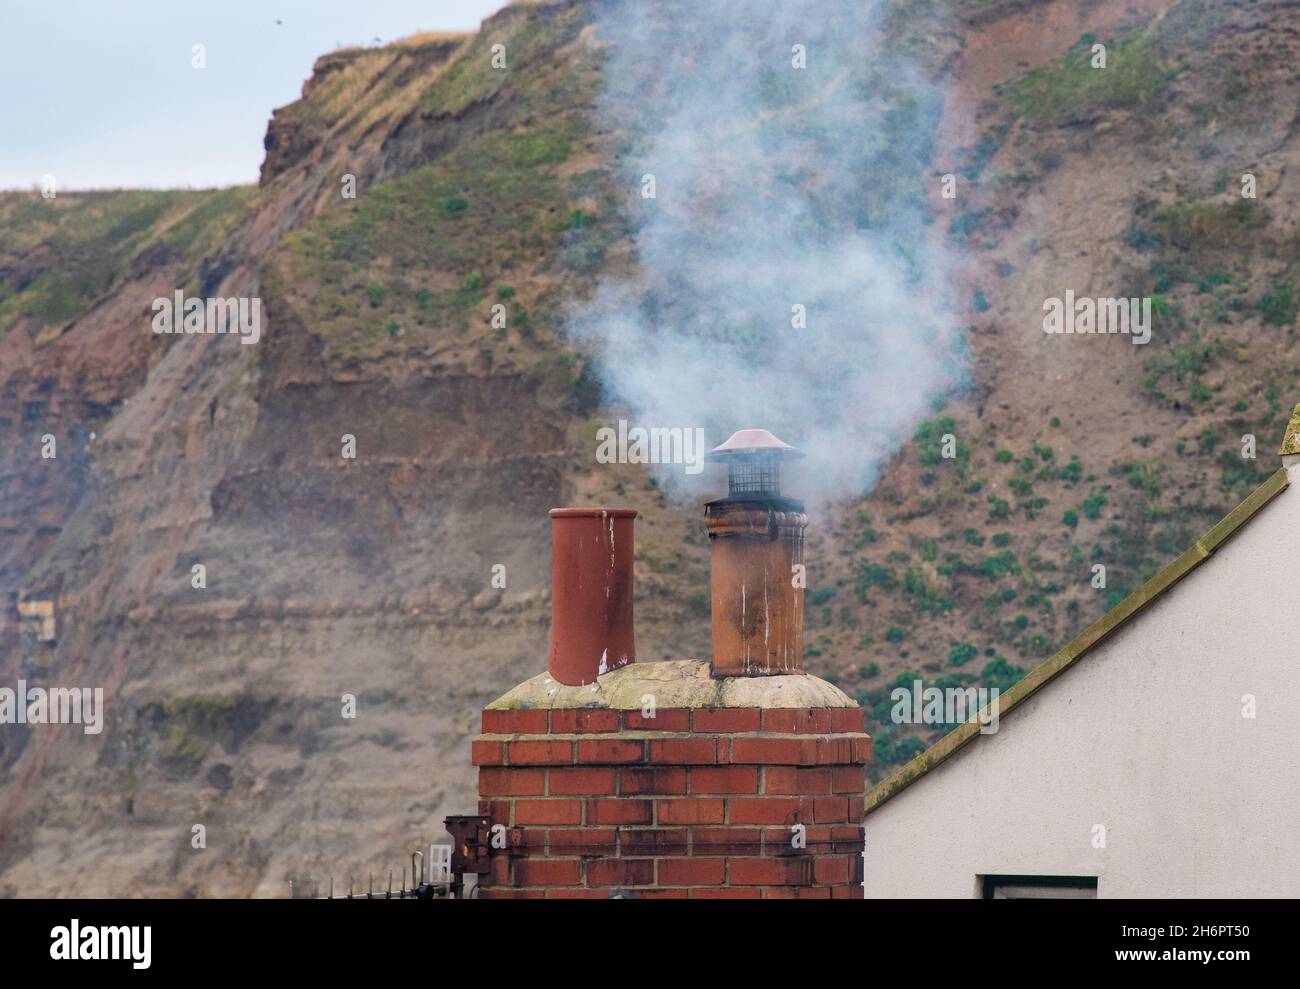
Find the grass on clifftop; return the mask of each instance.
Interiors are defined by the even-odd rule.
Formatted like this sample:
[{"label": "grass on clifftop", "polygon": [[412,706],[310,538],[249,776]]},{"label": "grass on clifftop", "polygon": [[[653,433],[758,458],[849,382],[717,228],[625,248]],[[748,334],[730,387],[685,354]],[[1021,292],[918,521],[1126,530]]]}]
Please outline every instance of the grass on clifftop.
[{"label": "grass on clifftop", "polygon": [[556,173],[573,151],[578,135],[561,121],[558,126],[489,133],[429,165],[371,189],[345,209],[330,212],[285,238],[290,290],[309,330],[325,339],[328,353],[341,357],[369,354],[399,335],[414,343],[465,333],[473,325],[485,326],[496,303],[506,306],[508,326],[525,333],[534,319],[516,289],[534,266],[596,269],[605,241],[614,234],[607,223],[576,206],[574,183]]},{"label": "grass on clifftop", "polygon": [[191,265],[216,249],[257,193],[252,186],[200,191],[163,191],[141,190],[61,193],[49,200],[36,193],[8,193],[0,195],[0,336],[19,318],[28,317],[34,322],[33,336],[42,343],[74,317],[88,309],[93,300],[120,284],[144,254],[149,268],[170,264]]}]

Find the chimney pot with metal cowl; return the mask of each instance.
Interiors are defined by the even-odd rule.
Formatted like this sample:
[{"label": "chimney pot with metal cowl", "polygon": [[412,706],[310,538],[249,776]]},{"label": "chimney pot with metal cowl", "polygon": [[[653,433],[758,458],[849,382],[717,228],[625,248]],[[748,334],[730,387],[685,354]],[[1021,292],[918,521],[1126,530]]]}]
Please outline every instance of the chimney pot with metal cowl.
[{"label": "chimney pot with metal cowl", "polygon": [[548,672],[560,684],[574,686],[594,683],[599,676],[635,661],[633,614],[633,526],[637,510],[621,508],[562,508],[551,510],[552,530],[552,618]]},{"label": "chimney pot with metal cowl", "polygon": [[808,521],[802,502],[780,495],[781,463],[803,455],[764,429],[741,429],[707,455],[706,460],[728,464],[728,495],[708,503],[705,511],[711,550],[712,672],[715,677],[783,675],[803,671],[803,580],[796,579],[803,562],[803,538]]}]

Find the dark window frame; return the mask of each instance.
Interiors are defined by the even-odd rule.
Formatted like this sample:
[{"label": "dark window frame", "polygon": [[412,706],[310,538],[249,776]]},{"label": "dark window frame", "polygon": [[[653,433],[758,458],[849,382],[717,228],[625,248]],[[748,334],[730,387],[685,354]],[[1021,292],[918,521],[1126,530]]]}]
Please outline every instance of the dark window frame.
[{"label": "dark window frame", "polygon": [[1025,886],[1043,888],[1055,888],[1077,890],[1092,890],[1095,896],[1098,889],[1098,877],[1081,875],[1072,876],[1027,875],[1011,874],[990,874],[980,876],[981,899],[994,899],[998,886]]}]

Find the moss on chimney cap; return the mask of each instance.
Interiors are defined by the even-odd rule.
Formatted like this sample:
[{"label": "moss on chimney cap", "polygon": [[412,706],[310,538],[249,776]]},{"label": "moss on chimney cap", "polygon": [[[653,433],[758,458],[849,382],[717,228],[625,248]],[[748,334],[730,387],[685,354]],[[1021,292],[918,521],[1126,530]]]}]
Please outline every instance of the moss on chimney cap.
[{"label": "moss on chimney cap", "polygon": [[1300,454],[1300,404],[1296,404],[1285,431],[1281,446],[1278,452],[1282,456]]},{"label": "moss on chimney cap", "polygon": [[644,707],[646,694],[653,695],[657,708],[857,708],[856,702],[837,687],[808,673],[766,676],[713,678],[708,661],[671,660],[667,661],[637,661],[598,677],[596,685],[568,686],[556,682],[547,672],[541,672],[485,706],[486,710],[603,708],[619,710],[634,710]]}]

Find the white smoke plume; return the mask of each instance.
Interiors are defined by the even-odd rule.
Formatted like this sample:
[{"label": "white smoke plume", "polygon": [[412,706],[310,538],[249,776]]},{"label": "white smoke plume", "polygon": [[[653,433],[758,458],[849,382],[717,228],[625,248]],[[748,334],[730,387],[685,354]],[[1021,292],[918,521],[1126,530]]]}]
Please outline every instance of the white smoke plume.
[{"label": "white smoke plume", "polygon": [[[795,494],[818,500],[856,496],[870,489],[884,464],[940,395],[961,384],[965,363],[962,335],[948,297],[954,261],[934,249],[924,183],[939,181],[930,164],[930,145],[942,105],[940,91],[881,39],[881,5],[861,0],[753,0],[641,3],[619,1],[602,6],[595,28],[607,56],[597,122],[623,142],[620,162],[639,269],[630,279],[603,282],[592,299],[570,314],[571,335],[598,343],[598,368],[609,398],[642,426],[703,426],[712,446],[740,427],[764,427],[807,453]],[[670,490],[687,497],[717,489],[717,479],[684,477],[680,465],[657,468]],[[642,198],[645,175],[654,176],[655,198]],[[806,309],[806,328],[793,327],[796,305]],[[807,67],[793,67],[801,45]]]}]

